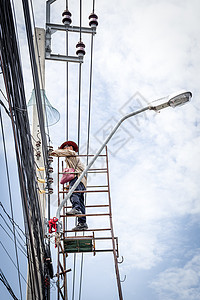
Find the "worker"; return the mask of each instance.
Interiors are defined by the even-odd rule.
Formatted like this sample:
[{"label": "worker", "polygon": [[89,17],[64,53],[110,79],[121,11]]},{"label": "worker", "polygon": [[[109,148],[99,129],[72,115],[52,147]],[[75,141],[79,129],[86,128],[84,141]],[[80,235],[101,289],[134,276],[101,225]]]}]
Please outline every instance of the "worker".
[{"label": "worker", "polygon": [[[84,164],[81,161],[79,157],[77,157],[78,147],[78,146],[75,142],[71,141],[66,141],[56,150],[53,151],[48,155],[53,156],[61,157],[65,156],[65,160],[68,168],[73,168],[75,171],[75,177],[69,183],[69,188],[71,188],[78,179],[78,178],[85,168]],[[66,213],[69,215],[78,215],[85,214],[84,193],[83,193],[75,192],[77,193],[72,193],[70,200],[72,204],[72,209]],[[72,229],[73,231],[86,230],[88,229],[88,226],[86,222],[86,217],[84,216],[82,217],[78,217],[78,224]],[[75,190],[84,191],[86,190],[87,180],[86,176],[84,176],[81,181],[78,185]]]}]

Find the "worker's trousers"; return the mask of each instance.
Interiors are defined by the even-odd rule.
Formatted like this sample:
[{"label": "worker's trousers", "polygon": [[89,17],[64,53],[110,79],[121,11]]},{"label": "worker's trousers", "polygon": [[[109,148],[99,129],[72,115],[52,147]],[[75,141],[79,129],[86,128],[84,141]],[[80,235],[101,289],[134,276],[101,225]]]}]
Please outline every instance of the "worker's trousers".
[{"label": "worker's trousers", "polygon": [[[81,211],[84,215],[85,213],[84,195],[84,193],[76,193],[78,192],[71,194],[70,200],[72,204],[72,208],[74,208]],[[80,190],[78,191],[82,191],[86,190],[86,189],[83,183],[81,181],[76,188],[75,191]],[[86,222],[86,218],[85,216],[83,217],[79,217],[78,220],[79,223],[84,223]],[[78,179],[78,177],[75,177],[74,179],[70,181],[70,189]]]}]

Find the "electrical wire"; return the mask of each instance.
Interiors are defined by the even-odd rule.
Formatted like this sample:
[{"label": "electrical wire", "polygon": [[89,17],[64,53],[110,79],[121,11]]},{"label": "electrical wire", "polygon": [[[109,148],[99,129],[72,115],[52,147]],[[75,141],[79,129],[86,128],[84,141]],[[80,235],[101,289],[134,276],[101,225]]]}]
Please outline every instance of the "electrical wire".
[{"label": "electrical wire", "polygon": [[[92,84],[93,66],[93,58],[94,40],[94,34],[91,35],[91,39],[90,62],[90,72],[89,91],[89,95],[88,114],[88,121],[87,140],[87,147],[86,151],[87,159],[87,166],[88,164],[89,158],[88,154],[89,155],[90,137],[91,118],[91,113],[92,95]],[[80,276],[79,295],[79,300],[81,300],[82,285],[83,275],[83,274],[84,254],[82,252],[81,259],[81,265]],[[93,0],[93,12],[94,14],[95,4],[95,0]],[[86,206],[87,195],[85,195],[85,204]]]},{"label": "electrical wire", "polygon": [[[22,253],[24,256],[28,257],[26,253],[26,250],[19,240],[17,239],[18,242],[20,246],[21,247],[17,246],[17,247]],[[8,232],[2,225],[1,223],[0,226],[9,238],[15,243],[15,242],[11,236]],[[12,229],[11,232],[13,233]]]},{"label": "electrical wire", "polygon": [[95,0],[93,0],[93,8],[92,12],[94,13],[95,7]]},{"label": "electrical wire", "polygon": [[[34,14],[33,5],[32,0],[31,1],[31,8],[33,23],[35,38],[37,60],[39,65],[39,72],[41,80],[41,87],[44,92],[45,90],[45,82],[44,84],[45,78],[45,74],[43,78],[42,74],[42,70],[40,60],[40,56],[38,42],[36,31],[36,26]],[[45,144],[45,146],[50,146],[50,139],[48,122],[46,106],[45,98],[44,97],[44,93],[42,93],[43,101],[43,108],[42,106],[45,115],[46,131],[44,127],[43,129],[44,133],[42,142],[44,142],[44,136],[46,132],[46,137],[48,136],[48,143],[46,138]],[[50,184],[49,180],[48,180],[50,176],[48,170],[49,164],[48,159],[47,148],[43,147],[43,156],[45,152],[44,164],[45,166],[47,187],[48,189],[50,188]],[[47,217],[49,221],[50,219],[50,195],[48,192],[47,199]],[[50,243],[48,246],[50,252]]]},{"label": "electrical wire", "polygon": [[2,105],[5,110],[5,111],[10,118],[10,113],[2,101],[0,99],[0,104]]},{"label": "electrical wire", "polygon": [[[6,225],[12,233],[13,233],[13,232],[12,228],[11,228],[2,214],[0,212],[0,217],[4,220],[4,224],[6,224]],[[22,237],[17,231],[16,229],[16,231],[23,242],[25,245],[26,243]],[[18,240],[17,237],[16,239]]]},{"label": "electrical wire", "polygon": [[[1,64],[3,68],[3,72],[7,95],[11,114],[11,118],[13,129],[15,145],[22,199],[25,222],[25,231],[30,237],[28,249],[33,261],[33,268],[31,264],[30,271],[32,274],[32,281],[34,276],[34,278],[36,285],[31,282],[33,295],[38,294],[40,300],[39,285],[38,280],[42,280],[37,277],[36,267],[36,254],[37,256],[38,265],[42,274],[42,263],[41,250],[44,251],[42,226],[36,187],[34,184],[36,181],[36,177],[33,171],[34,160],[33,153],[31,146],[31,142],[30,129],[28,120],[27,111],[19,111],[14,107],[25,109],[26,107],[25,95],[23,85],[23,80],[14,26],[13,21],[12,12],[9,1],[4,0],[1,12],[0,23],[1,28],[0,35],[1,44],[0,49]],[[25,7],[29,3],[23,3]],[[35,252],[34,246],[38,247]],[[33,228],[34,235],[31,233]],[[6,48],[6,52],[2,50]]]},{"label": "electrical wire", "polygon": [[32,35],[32,31],[30,18],[30,14],[28,2],[27,0],[22,0],[23,7],[25,20],[26,29],[28,42],[30,56],[33,78],[35,93],[36,102],[38,114],[39,123],[41,135],[43,155],[45,167],[47,169],[48,164],[47,160],[47,144],[45,130],[45,123],[43,114],[43,110],[42,103],[40,87],[39,80],[38,68],[37,67],[35,54]]},{"label": "electrical wire", "polygon": [[[9,253],[6,248],[0,240],[0,243],[2,247],[11,261],[17,270],[17,267],[15,263]],[[27,281],[24,277],[22,273],[20,271],[20,274],[22,278],[27,285],[29,287],[30,287]],[[35,297],[38,299],[39,299],[37,296]]]},{"label": "electrical wire", "polygon": [[82,40],[82,0],[80,0],[80,43]]},{"label": "electrical wire", "polygon": [[90,134],[91,118],[91,111],[92,95],[92,83],[93,67],[93,42],[94,36],[92,33],[91,40],[91,50],[90,67],[90,74],[89,91],[89,99],[88,116],[88,123],[87,140],[87,165],[88,163],[89,146],[90,142]]},{"label": "electrical wire", "polygon": [[[9,215],[6,211],[2,203],[3,202],[0,202],[0,206],[1,206],[4,212],[7,216],[9,218],[10,222],[16,226],[16,230],[17,232],[17,227],[25,237],[28,238],[28,237],[20,227]],[[19,236],[20,236],[20,235],[18,232]]]},{"label": "electrical wire", "polygon": [[[8,102],[8,100],[2,90],[1,88],[0,91],[6,101]],[[3,72],[2,71],[2,73],[3,73]]]},{"label": "electrical wire", "polygon": [[6,278],[1,269],[0,270],[0,279],[3,283],[12,297],[14,298],[12,299],[18,300],[18,299],[15,295],[11,287]]},{"label": "electrical wire", "polygon": [[[69,64],[70,63],[66,62],[66,141],[68,141],[69,137]],[[66,28],[66,56],[68,56],[69,49],[68,44],[69,42],[68,31]],[[68,11],[68,3],[66,0],[66,8]]]},{"label": "electrical wire", "polygon": [[[0,212],[0,217],[3,219],[4,223],[9,229],[13,234],[13,231],[9,225],[6,220]],[[20,234],[19,236],[23,242],[24,244],[25,245],[26,245],[26,241],[24,241],[24,240],[21,236]]]},{"label": "electrical wire", "polygon": [[[1,111],[1,107],[0,110],[0,119],[2,135],[3,142],[4,154],[5,163],[6,167],[6,171],[8,187],[8,192],[9,196],[10,206],[11,211],[12,219],[14,219],[13,205],[12,201],[11,190],[10,180],[8,168],[8,162],[6,153],[5,138],[3,126],[2,116]],[[21,300],[22,298],[22,289],[20,275],[19,259],[18,254],[16,241],[16,237],[15,226],[13,222],[13,232],[15,248],[16,262],[17,262],[18,276],[19,285]]]},{"label": "electrical wire", "polygon": [[80,141],[80,132],[81,116],[81,81],[82,69],[82,65],[80,62],[79,67],[79,95],[78,100],[79,98],[78,105],[78,153],[79,155]]},{"label": "electrical wire", "polygon": [[[81,117],[81,88],[82,70],[82,63],[79,63],[79,84],[78,101],[78,136],[77,140],[78,148],[78,153],[79,155],[80,143],[80,135]],[[73,273],[72,290],[72,300],[74,300],[75,290],[75,283],[76,265],[76,253],[74,253],[74,262]],[[80,43],[82,40],[82,0],[80,0]],[[77,222],[77,221],[78,220],[74,221]]]},{"label": "electrical wire", "polygon": [[[29,258],[26,252],[26,248],[23,247],[25,246],[21,244],[21,242],[17,239],[18,244],[19,242],[20,248],[18,245],[17,247],[26,258]],[[14,242],[13,238],[11,236],[8,232],[3,226],[1,223],[0,226],[10,239]],[[11,232],[13,233],[13,232],[12,230],[6,222],[2,215],[0,213],[0,215],[4,220],[4,221],[8,227]],[[41,270],[37,269],[38,272],[41,272],[39,271]],[[26,245],[26,241],[24,244]]]}]

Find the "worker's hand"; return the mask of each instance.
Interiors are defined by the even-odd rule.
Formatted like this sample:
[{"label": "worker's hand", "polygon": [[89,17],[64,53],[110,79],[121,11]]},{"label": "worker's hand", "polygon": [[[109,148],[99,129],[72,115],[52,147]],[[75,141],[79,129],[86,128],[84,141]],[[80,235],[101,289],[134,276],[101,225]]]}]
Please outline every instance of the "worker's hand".
[{"label": "worker's hand", "polygon": [[69,186],[70,188],[69,184],[65,186],[64,189],[65,190],[69,190]]},{"label": "worker's hand", "polygon": [[56,153],[54,151],[50,151],[52,152],[49,152],[49,156],[56,156]]}]

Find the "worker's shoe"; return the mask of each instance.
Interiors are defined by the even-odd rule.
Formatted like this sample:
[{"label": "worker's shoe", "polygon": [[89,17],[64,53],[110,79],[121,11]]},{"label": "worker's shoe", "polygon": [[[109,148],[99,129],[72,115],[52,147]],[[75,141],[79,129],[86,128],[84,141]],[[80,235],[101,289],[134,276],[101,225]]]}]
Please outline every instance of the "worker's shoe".
[{"label": "worker's shoe", "polygon": [[77,231],[86,230],[88,229],[88,227],[87,223],[79,223],[73,228],[72,229],[73,231]]},{"label": "worker's shoe", "polygon": [[81,215],[82,213],[80,210],[73,208],[69,211],[65,213],[68,215]]}]

